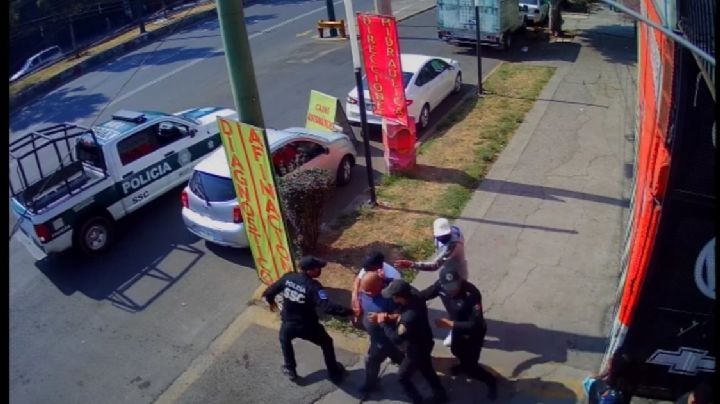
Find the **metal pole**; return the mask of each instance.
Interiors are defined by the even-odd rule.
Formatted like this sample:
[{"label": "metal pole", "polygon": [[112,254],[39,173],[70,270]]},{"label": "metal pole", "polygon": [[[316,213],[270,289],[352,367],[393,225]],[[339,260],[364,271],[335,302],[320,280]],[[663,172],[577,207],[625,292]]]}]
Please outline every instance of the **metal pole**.
[{"label": "metal pole", "polygon": [[639,14],[625,6],[615,1],[607,0],[600,0],[603,2],[616,8],[638,20],[645,23],[655,29],[660,31],[674,40],[713,66],[715,66],[715,58],[693,44],[686,39],[674,32],[670,29],[657,24],[646,17]]},{"label": "metal pole", "polygon": [[358,99],[361,122],[361,128],[363,137],[364,151],[366,163],[366,168],[368,183],[370,190],[370,201],[372,206],[376,206],[377,202],[372,164],[370,152],[369,134],[368,127],[364,95],[364,91],[362,83],[362,76],[360,67],[355,67],[355,74],[356,84],[358,95]]},{"label": "metal pole", "polygon": [[[328,20],[330,21],[334,21],[336,20],[334,7],[333,0],[326,0],[326,5],[328,16]],[[335,28],[331,28],[330,31],[330,36],[332,37],[336,37],[337,35],[337,31]]]},{"label": "metal pole", "polygon": [[361,123],[361,129],[363,140],[363,145],[365,157],[367,178],[370,191],[370,201],[372,206],[377,206],[377,201],[371,157],[370,152],[369,134],[362,81],[361,65],[359,51],[356,23],[356,17],[353,11],[352,4],[352,0],[344,0],[348,32],[350,44],[357,89]]},{"label": "metal pole", "polygon": [[226,56],[227,64],[234,102],[242,122],[261,128],[265,127],[254,71],[249,41],[244,16],[243,1],[233,0],[217,0],[217,9]]},{"label": "metal pole", "polygon": [[476,0],[475,6],[476,32],[476,53],[477,61],[478,83],[478,96],[482,96],[483,92],[482,73],[482,53],[481,48],[480,19],[479,4]]},{"label": "metal pole", "polygon": [[391,4],[391,0],[374,0],[375,13],[381,15],[386,15],[391,16],[393,15],[392,10]]}]

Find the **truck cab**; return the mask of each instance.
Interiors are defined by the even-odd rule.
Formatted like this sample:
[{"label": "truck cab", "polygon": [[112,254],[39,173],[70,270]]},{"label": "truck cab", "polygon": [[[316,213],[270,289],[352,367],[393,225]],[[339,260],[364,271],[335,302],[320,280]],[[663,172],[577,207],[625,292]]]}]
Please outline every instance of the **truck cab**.
[{"label": "truck cab", "polygon": [[173,114],[149,111],[117,111],[110,120],[92,128],[69,124],[54,125],[25,135],[10,144],[11,166],[10,180],[11,206],[18,221],[18,237],[26,238],[46,253],[60,252],[74,246],[86,254],[93,255],[106,251],[113,241],[115,222],[186,181],[195,162],[222,145],[216,121],[218,116],[236,118],[238,113],[231,109],[212,107],[189,110]]}]

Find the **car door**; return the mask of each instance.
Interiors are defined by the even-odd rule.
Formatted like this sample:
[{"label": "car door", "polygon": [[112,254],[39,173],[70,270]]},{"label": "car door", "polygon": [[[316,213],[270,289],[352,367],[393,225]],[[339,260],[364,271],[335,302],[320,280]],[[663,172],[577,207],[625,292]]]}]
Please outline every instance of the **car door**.
[{"label": "car door", "polygon": [[188,181],[193,167],[193,160],[197,158],[197,154],[201,151],[206,152],[215,148],[206,144],[210,139],[203,140],[188,125],[178,122],[168,120],[159,123],[157,126],[157,133],[163,158],[170,164],[172,171],[167,176],[168,180],[166,186],[168,189],[180,184]]},{"label": "car door", "polygon": [[165,176],[172,170],[168,163],[164,163],[162,156],[159,152],[160,146],[153,130],[155,125],[137,131],[118,141],[116,145],[116,151],[119,165],[118,174],[120,178],[117,186],[122,198],[123,206],[128,213],[138,209],[164,189],[167,180]]},{"label": "car door", "polygon": [[415,102],[418,103],[418,108],[422,108],[425,103],[429,103],[431,108],[434,108],[434,96],[433,79],[435,78],[436,74],[428,62],[420,69],[414,84]]},{"label": "car door", "polygon": [[434,59],[429,62],[434,71],[438,74],[437,78],[438,86],[437,102],[438,104],[452,92],[454,84],[454,77],[452,73],[450,65],[446,62],[440,59]]}]

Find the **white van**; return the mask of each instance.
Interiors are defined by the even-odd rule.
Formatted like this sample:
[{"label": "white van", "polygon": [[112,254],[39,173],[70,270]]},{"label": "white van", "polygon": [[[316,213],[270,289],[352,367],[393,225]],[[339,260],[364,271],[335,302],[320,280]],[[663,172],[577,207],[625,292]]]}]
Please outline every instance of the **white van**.
[{"label": "white van", "polygon": [[28,58],[22,68],[10,78],[10,83],[28,74],[54,62],[62,58],[63,54],[61,50],[58,46],[52,46]]}]

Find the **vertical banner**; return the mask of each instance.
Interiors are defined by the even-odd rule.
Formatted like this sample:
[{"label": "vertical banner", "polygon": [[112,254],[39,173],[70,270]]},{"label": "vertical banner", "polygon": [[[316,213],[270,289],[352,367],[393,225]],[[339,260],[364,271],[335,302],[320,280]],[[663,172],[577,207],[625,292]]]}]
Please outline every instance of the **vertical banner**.
[{"label": "vertical banner", "polygon": [[374,105],[374,113],[383,118],[383,143],[385,147],[384,155],[386,164],[390,173],[397,173],[410,170],[415,167],[416,159],[415,144],[416,140],[415,123],[408,115],[404,84],[402,78],[402,72],[396,19],[391,16],[358,13],[358,24],[368,85],[371,99]]},{"label": "vertical banner", "polygon": [[270,156],[263,129],[239,122],[218,117],[218,124],[235,191],[240,204],[246,233],[260,280],[268,286],[285,274],[294,270],[286,229],[281,212],[280,202],[272,171]]},{"label": "vertical banner", "polygon": [[358,13],[358,24],[364,64],[371,98],[374,105],[374,113],[404,126],[408,126],[406,101],[403,82],[396,19],[391,16]]}]

